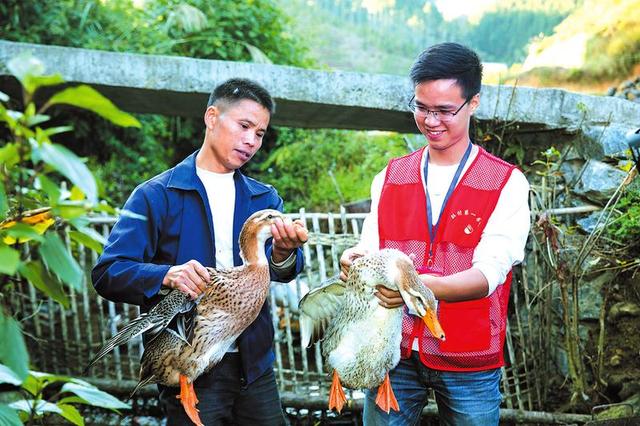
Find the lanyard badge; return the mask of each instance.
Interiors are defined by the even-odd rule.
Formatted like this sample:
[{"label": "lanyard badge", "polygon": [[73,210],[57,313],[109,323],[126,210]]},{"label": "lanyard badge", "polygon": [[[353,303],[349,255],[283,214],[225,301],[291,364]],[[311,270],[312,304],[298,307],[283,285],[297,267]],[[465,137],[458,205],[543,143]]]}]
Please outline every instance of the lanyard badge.
[{"label": "lanyard badge", "polygon": [[428,229],[430,242],[429,243],[429,256],[427,260],[427,269],[431,269],[433,266],[433,251],[434,241],[436,237],[440,219],[448,201],[458,181],[468,159],[473,145],[469,142],[468,146],[459,164],[448,189],[438,216],[434,223],[432,215],[432,210],[430,197],[427,185],[428,179],[429,151],[428,150],[423,170],[424,174],[426,202]]}]

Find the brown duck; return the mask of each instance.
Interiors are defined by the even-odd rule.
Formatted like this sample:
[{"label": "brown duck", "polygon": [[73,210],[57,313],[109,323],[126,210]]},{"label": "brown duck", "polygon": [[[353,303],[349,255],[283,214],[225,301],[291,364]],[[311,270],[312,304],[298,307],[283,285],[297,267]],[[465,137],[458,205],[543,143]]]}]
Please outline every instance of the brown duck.
[{"label": "brown duck", "polygon": [[[89,368],[115,347],[145,332],[148,338],[142,358],[138,384],[131,395],[147,383],[157,383],[167,386],[180,386],[179,398],[189,418],[197,425],[202,424],[195,406],[198,402],[193,387],[193,381],[218,363],[235,340],[256,318],[268,294],[270,283],[269,267],[264,248],[265,242],[271,235],[271,225],[277,219],[283,219],[283,215],[275,210],[261,210],[250,216],[244,224],[239,237],[240,254],[244,265],[219,271],[208,267],[212,281],[198,299],[194,300],[180,291],[172,290],[148,312],[133,320],[107,342],[90,363]],[[174,319],[176,323],[175,330],[167,327]]]}]

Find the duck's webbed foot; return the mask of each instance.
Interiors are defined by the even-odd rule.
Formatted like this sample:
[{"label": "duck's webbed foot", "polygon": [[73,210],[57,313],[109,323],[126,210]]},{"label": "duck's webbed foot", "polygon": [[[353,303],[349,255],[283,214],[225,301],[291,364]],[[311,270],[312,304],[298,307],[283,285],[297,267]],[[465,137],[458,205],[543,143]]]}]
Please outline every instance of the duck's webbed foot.
[{"label": "duck's webbed foot", "polygon": [[179,378],[180,382],[180,394],[175,397],[180,400],[183,407],[187,415],[196,426],[204,426],[198,415],[199,410],[194,406],[199,402],[194,391],[192,382],[184,375],[180,374]]},{"label": "duck's webbed foot", "polygon": [[329,399],[329,403],[328,407],[330,410],[335,409],[339,414],[343,408],[346,401],[346,397],[340,382],[340,380],[337,372],[334,368],[332,383],[330,388]]},{"label": "duck's webbed foot", "polygon": [[388,373],[387,373],[383,382],[379,387],[378,392],[376,399],[376,404],[379,408],[387,413],[392,409],[399,412],[399,406],[391,386]]}]

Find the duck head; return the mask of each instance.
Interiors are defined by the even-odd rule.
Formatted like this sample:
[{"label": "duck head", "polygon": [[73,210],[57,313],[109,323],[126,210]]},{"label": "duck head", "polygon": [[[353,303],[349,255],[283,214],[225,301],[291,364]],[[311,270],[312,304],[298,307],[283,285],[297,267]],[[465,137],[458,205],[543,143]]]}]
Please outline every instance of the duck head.
[{"label": "duck head", "polygon": [[258,263],[267,263],[264,247],[266,240],[272,236],[271,227],[277,220],[284,220],[284,216],[281,212],[271,209],[264,209],[253,213],[245,222],[242,228],[239,239],[240,254],[245,264]]},{"label": "duck head", "polygon": [[437,305],[435,297],[432,291],[426,287],[415,270],[413,263],[409,257],[403,253],[395,250],[390,254],[392,263],[389,269],[392,286],[399,291],[406,305],[420,316],[433,336],[443,341],[445,340],[445,334],[437,318]]}]

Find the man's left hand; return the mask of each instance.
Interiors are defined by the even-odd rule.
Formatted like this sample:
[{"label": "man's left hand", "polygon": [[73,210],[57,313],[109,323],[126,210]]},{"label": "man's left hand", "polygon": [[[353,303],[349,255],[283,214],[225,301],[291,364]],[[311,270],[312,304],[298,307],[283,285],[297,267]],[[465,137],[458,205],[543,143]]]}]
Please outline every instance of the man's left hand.
[{"label": "man's left hand", "polygon": [[285,218],[284,221],[277,220],[271,227],[273,239],[273,243],[272,260],[277,263],[282,262],[288,258],[294,250],[302,246],[308,239],[308,231],[301,220],[292,221],[288,218]]},{"label": "man's left hand", "polygon": [[390,309],[399,307],[403,305],[404,301],[401,296],[399,292],[390,289],[382,285],[376,286],[377,291],[374,295],[380,299],[379,304],[384,307]]}]

